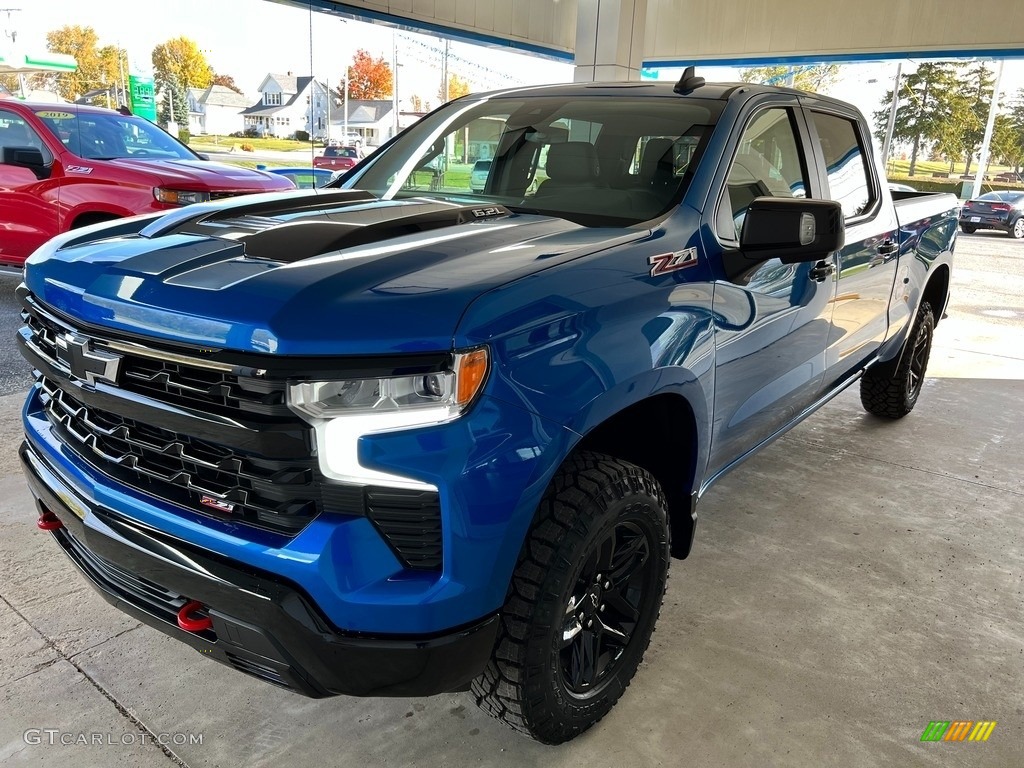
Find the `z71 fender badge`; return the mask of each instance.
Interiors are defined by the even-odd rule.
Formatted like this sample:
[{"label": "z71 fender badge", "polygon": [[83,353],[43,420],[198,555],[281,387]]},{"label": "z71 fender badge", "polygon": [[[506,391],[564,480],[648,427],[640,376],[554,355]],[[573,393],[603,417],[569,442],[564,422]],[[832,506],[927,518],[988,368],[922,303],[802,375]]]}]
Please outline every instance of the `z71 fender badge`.
[{"label": "z71 fender badge", "polygon": [[693,266],[697,263],[697,248],[688,248],[680,251],[655,255],[648,258],[648,262],[651,266],[650,273],[652,277],[663,275],[678,270]]}]

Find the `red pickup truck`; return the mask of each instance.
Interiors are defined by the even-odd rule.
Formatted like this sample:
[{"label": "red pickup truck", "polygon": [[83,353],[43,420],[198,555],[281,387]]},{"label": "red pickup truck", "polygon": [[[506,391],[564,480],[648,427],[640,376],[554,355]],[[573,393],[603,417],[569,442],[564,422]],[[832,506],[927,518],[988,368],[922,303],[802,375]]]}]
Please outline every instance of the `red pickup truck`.
[{"label": "red pickup truck", "polygon": [[44,104],[5,100],[0,102],[0,267],[20,267],[29,254],[54,235],[73,228],[117,218],[165,210],[188,204],[243,194],[286,190],[295,187],[288,179],[268,173],[210,162],[186,147],[157,126],[141,118],[99,108],[67,104]]}]

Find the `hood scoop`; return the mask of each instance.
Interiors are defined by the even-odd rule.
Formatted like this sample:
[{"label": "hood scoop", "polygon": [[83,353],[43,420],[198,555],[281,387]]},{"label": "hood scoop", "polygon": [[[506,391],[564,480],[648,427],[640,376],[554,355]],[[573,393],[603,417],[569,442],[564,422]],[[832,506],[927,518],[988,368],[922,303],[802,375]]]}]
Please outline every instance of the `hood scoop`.
[{"label": "hood scoop", "polygon": [[285,263],[292,263],[342,249],[374,243],[423,232],[511,215],[503,206],[462,206],[440,203],[364,209],[349,216],[342,214],[331,220],[296,221],[262,229],[239,239],[244,245],[246,258]]}]

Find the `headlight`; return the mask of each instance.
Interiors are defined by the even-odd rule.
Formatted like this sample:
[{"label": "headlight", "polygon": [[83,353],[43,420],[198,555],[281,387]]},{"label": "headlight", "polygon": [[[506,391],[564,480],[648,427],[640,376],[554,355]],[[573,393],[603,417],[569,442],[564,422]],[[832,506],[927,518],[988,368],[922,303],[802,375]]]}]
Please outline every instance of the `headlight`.
[{"label": "headlight", "polygon": [[[488,369],[488,356],[485,347],[456,355],[452,370],[403,376],[304,382],[289,385],[288,404],[301,413],[316,419],[356,416],[366,417],[405,414],[408,418],[398,418],[399,423],[417,424],[442,422],[454,418],[473,400],[483,383]],[[395,418],[387,418],[388,423],[395,423]]]},{"label": "headlight", "polygon": [[287,399],[289,407],[310,422],[316,435],[318,461],[324,476],[343,482],[365,485],[375,484],[409,488],[437,490],[435,486],[416,479],[368,468],[359,460],[359,441],[365,435],[444,423],[457,418],[472,402],[482,388],[488,372],[489,358],[485,347],[466,352],[456,353],[451,370],[411,375],[294,383],[289,385]]},{"label": "headlight", "polygon": [[153,190],[154,196],[157,201],[167,204],[178,205],[186,205],[210,201],[210,192],[203,192],[171,189],[171,188],[157,188]]}]

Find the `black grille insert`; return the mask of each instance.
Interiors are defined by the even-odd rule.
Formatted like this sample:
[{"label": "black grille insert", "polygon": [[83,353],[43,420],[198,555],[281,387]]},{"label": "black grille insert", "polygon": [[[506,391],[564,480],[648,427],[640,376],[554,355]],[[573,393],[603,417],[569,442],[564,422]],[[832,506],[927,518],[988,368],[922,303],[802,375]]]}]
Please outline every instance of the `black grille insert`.
[{"label": "black grille insert", "polygon": [[372,487],[365,492],[366,513],[399,558],[407,568],[425,570],[439,569],[442,564],[442,529],[439,496],[436,491],[425,491]]},{"label": "black grille insert", "polygon": [[85,405],[47,379],[41,378],[42,396],[47,417],[68,444],[76,447],[79,455],[101,472],[120,479],[127,485],[197,511],[286,534],[295,534],[319,513],[320,489],[312,458],[305,460],[276,460],[239,453],[227,447],[141,423],[129,418]]}]

